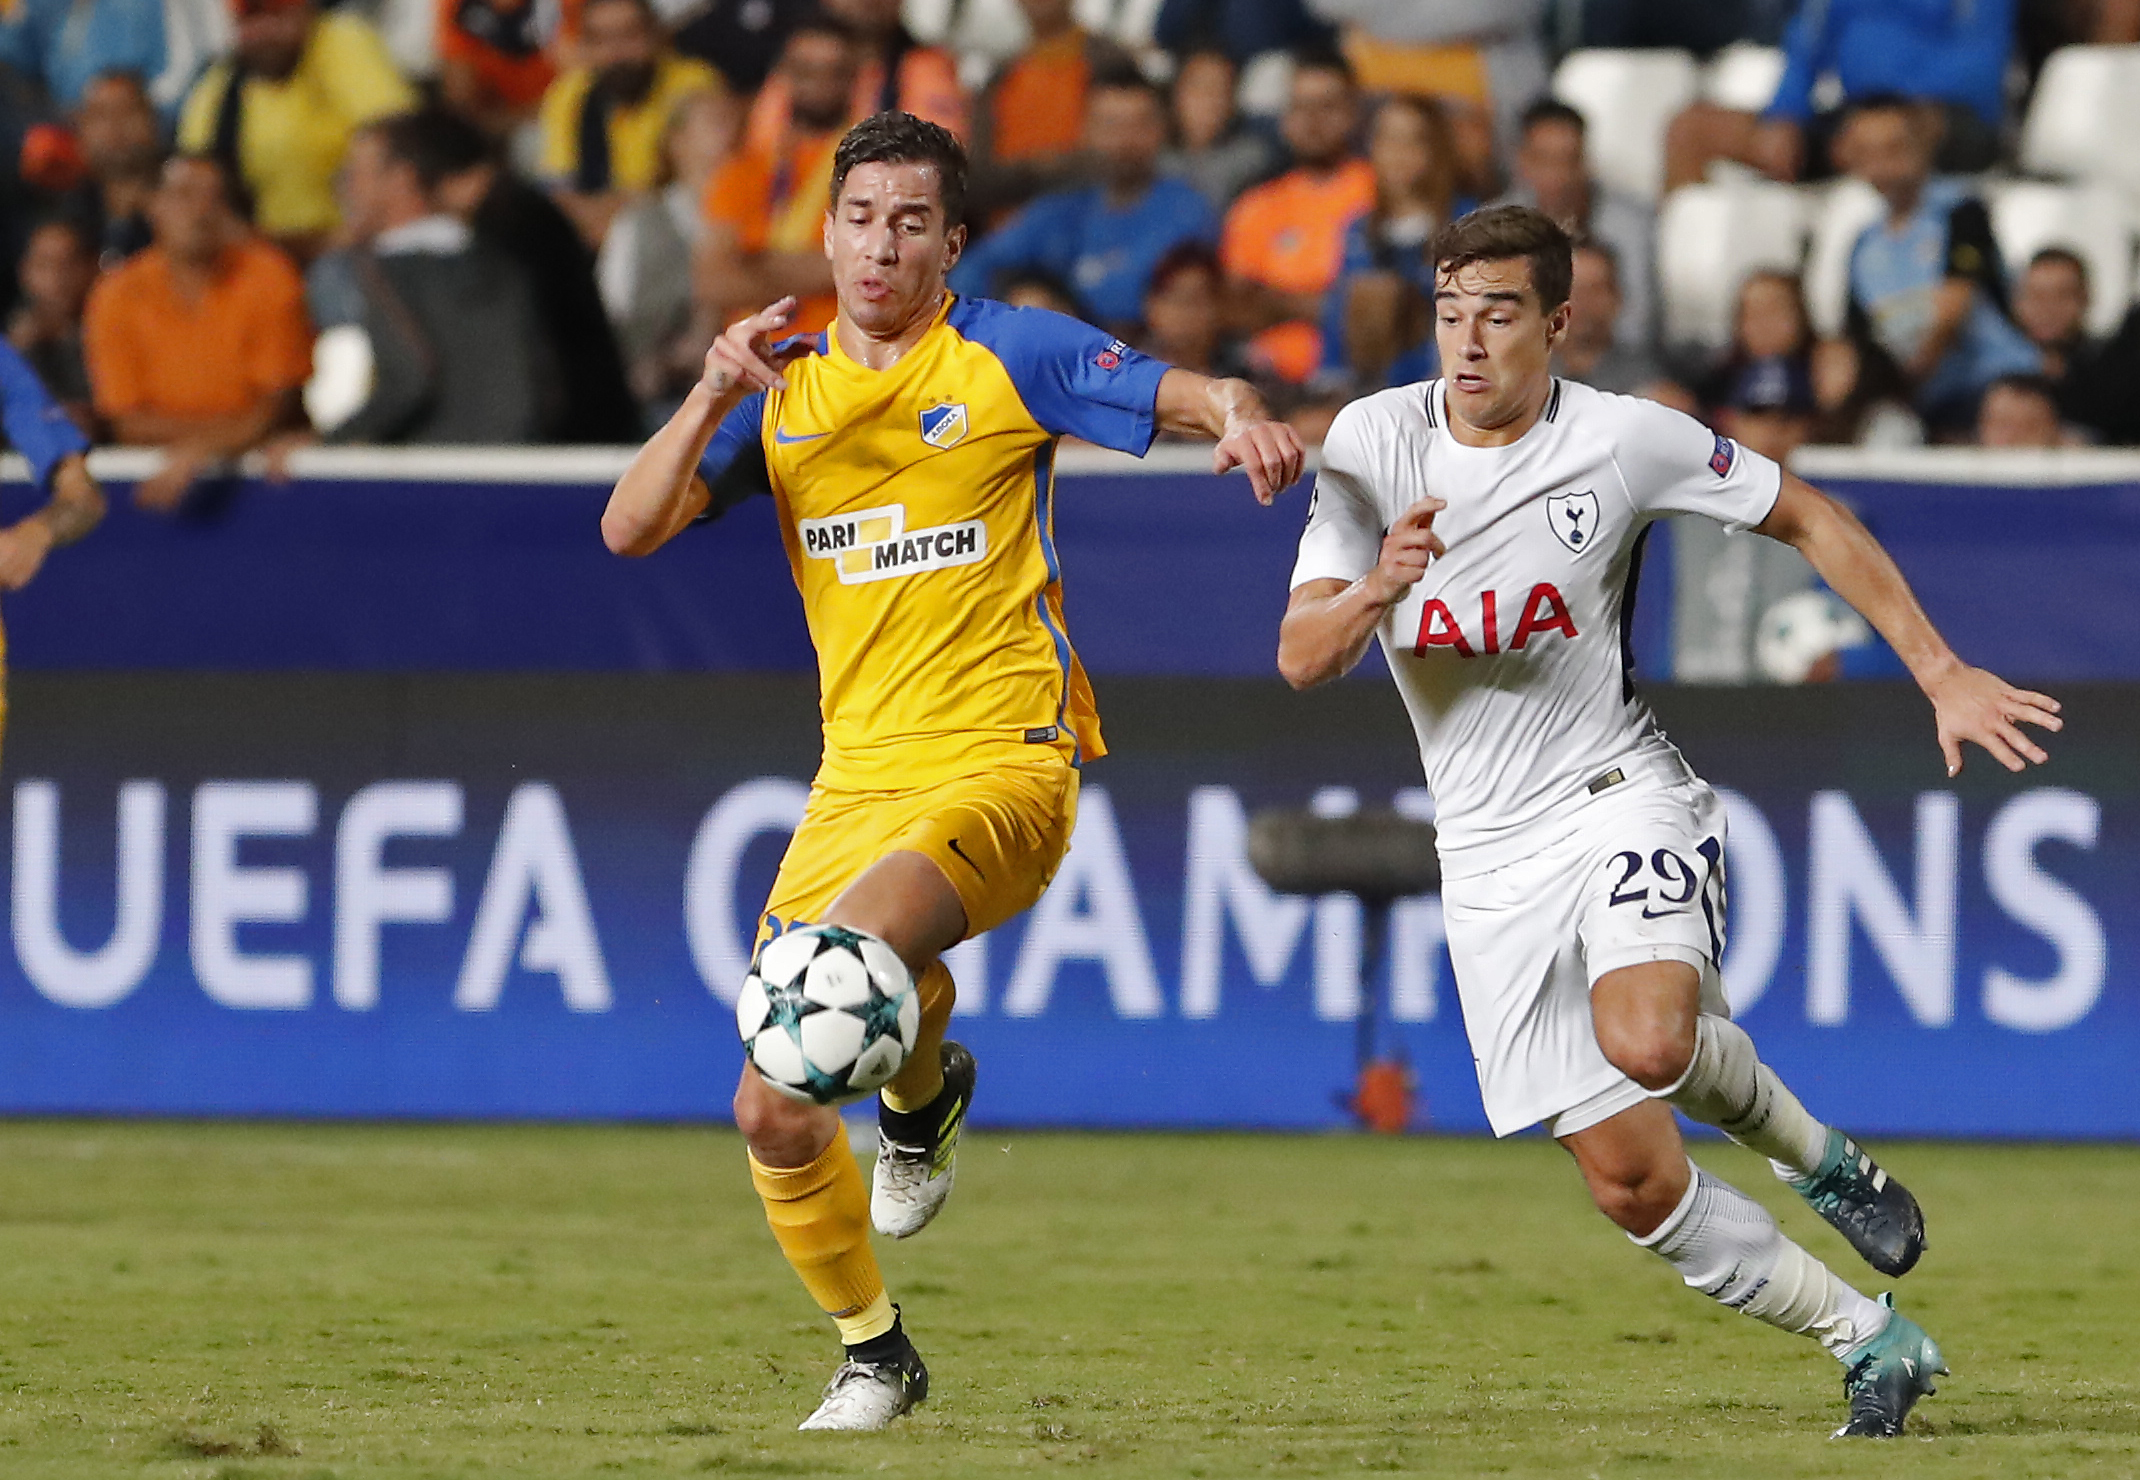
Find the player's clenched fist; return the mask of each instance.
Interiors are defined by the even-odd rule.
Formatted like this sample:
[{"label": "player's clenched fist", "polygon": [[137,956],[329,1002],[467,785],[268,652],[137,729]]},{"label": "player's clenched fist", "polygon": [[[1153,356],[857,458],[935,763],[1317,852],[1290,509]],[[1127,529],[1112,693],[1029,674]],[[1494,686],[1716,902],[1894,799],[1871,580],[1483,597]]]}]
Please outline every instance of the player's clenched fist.
[{"label": "player's clenched fist", "polygon": [[1446,553],[1446,546],[1432,528],[1435,516],[1447,506],[1444,500],[1429,495],[1412,504],[1388,531],[1384,539],[1379,561],[1367,580],[1376,599],[1386,605],[1398,602],[1425,574],[1430,561]]},{"label": "player's clenched fist", "polygon": [[812,351],[807,344],[797,343],[775,351],[772,340],[792,321],[797,301],[791,295],[729,326],[716,340],[706,356],[703,383],[715,397],[724,397],[740,385],[747,390],[787,389],[783,371],[787,364]]}]

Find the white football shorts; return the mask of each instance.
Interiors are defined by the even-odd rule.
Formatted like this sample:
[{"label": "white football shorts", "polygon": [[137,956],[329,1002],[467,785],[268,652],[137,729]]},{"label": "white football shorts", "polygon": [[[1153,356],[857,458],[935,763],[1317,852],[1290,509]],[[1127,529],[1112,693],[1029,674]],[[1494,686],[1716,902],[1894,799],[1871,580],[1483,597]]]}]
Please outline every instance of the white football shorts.
[{"label": "white football shorts", "polygon": [[1657,960],[1682,960],[1702,972],[1701,1011],[1729,1016],[1717,964],[1723,952],[1725,810],[1714,792],[1675,762],[1681,780],[1631,774],[1602,788],[1575,830],[1518,863],[1444,882],[1442,899],[1447,941],[1487,1116],[1496,1136],[1507,1136],[1541,1121],[1552,1136],[1571,1135],[1641,1102],[1648,1093],[1607,1061],[1595,1040],[1589,989],[1614,969]]}]

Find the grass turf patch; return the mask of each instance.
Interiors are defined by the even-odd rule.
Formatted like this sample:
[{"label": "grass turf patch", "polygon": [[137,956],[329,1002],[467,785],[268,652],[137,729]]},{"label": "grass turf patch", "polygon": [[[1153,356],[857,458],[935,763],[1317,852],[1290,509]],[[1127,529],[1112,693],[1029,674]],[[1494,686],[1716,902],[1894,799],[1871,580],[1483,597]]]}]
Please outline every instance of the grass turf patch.
[{"label": "grass turf patch", "polygon": [[[126,1474],[203,1480],[615,1475],[1202,1476],[1410,1473],[1525,1476],[2047,1476],[2139,1474],[2140,1149],[1876,1146],[1927,1206],[1932,1250],[1899,1291],[1957,1368],[1898,1443],[1842,1446],[1822,1437],[1842,1419],[1837,1366],[1813,1346],[1712,1307],[1591,1212],[1567,1158],[1542,1141],[967,1134],[957,1195],[938,1226],[881,1256],[933,1373],[933,1401],[884,1437],[797,1436],[838,1348],[771,1246],[733,1135],[704,1129],[64,1124],[0,1125],[0,1474],[15,1480]],[[1883,1287],[1747,1153],[1708,1145],[1699,1158],[1773,1206],[1792,1233],[1863,1289]]]}]

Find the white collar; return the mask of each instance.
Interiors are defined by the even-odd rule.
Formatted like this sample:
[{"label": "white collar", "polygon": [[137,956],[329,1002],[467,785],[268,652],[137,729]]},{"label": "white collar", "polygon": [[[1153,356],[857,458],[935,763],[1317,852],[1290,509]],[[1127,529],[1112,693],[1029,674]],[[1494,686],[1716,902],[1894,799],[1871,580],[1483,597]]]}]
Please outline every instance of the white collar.
[{"label": "white collar", "polygon": [[409,254],[453,255],[466,251],[472,243],[472,231],[459,217],[438,212],[380,233],[372,243],[374,254],[381,256]]}]

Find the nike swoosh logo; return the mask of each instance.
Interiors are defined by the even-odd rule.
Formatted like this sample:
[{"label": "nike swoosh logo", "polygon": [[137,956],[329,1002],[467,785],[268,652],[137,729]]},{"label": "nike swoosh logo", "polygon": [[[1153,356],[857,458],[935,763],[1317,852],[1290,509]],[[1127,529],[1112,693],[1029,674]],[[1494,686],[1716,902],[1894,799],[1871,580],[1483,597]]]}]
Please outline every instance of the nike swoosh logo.
[{"label": "nike swoosh logo", "polygon": [[1642,918],[1646,920],[1664,918],[1670,916],[1687,913],[1684,907],[1659,911],[1653,910],[1645,905],[1642,911]]},{"label": "nike swoosh logo", "polygon": [[985,879],[985,874],[978,866],[963,850],[959,845],[958,841],[954,838],[947,843],[950,849],[973,869],[977,876]]},{"label": "nike swoosh logo", "polygon": [[809,434],[790,434],[783,428],[776,425],[775,434],[776,443],[784,445],[812,441],[829,435],[829,431]]}]

